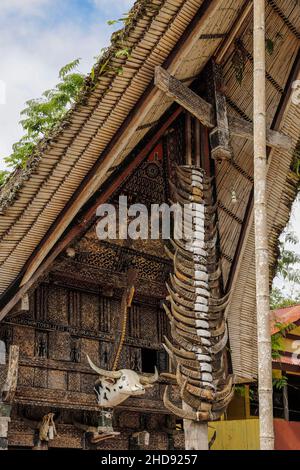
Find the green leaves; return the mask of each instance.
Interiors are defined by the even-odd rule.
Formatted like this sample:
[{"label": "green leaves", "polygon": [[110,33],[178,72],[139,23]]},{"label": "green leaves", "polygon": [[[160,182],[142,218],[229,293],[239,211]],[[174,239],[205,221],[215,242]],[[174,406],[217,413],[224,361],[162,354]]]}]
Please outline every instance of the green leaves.
[{"label": "green leaves", "polygon": [[0,186],[2,186],[5,182],[6,181],[8,176],[9,176],[9,172],[5,170],[0,170]]},{"label": "green leaves", "polygon": [[[84,75],[75,71],[80,62],[79,58],[67,64],[59,70],[59,75],[60,81],[53,89],[47,90],[43,93],[41,98],[28,100],[25,108],[21,113],[22,118],[20,122],[25,132],[24,136],[16,143],[13,146],[13,150],[12,154],[4,159],[8,167],[12,169],[19,167],[23,167],[39,141],[43,137],[49,135],[50,131],[62,120],[66,113],[76,101],[84,84]],[[0,186],[4,182],[7,176],[7,172],[0,173]]]},{"label": "green leaves", "polygon": [[130,52],[131,52],[129,48],[123,48],[125,49],[121,49],[117,51],[116,50],[115,57],[119,58],[123,58],[126,57],[126,58],[130,56]]},{"label": "green leaves", "polygon": [[115,24],[119,22],[121,20],[107,20],[107,24],[110,25],[110,26]]},{"label": "green leaves", "polygon": [[273,378],[272,383],[273,381],[273,387],[277,390],[279,391],[283,389],[284,387],[284,386],[288,385],[288,378],[286,376],[282,376],[279,378]]},{"label": "green leaves", "polygon": [[300,287],[300,270],[298,266],[300,265],[300,255],[286,245],[297,245],[299,242],[298,237],[290,230],[285,232],[284,239],[278,241],[279,256],[277,262],[277,270],[276,274],[280,276],[282,280],[287,282],[290,288],[291,293],[288,295],[282,290],[277,287],[273,287],[271,292],[270,301],[271,309],[276,309],[294,305],[300,302],[300,293],[298,288]]},{"label": "green leaves", "polygon": [[62,67],[59,72],[59,77],[60,79],[64,79],[70,72],[77,68],[80,62],[81,58],[78,58],[76,59]]}]

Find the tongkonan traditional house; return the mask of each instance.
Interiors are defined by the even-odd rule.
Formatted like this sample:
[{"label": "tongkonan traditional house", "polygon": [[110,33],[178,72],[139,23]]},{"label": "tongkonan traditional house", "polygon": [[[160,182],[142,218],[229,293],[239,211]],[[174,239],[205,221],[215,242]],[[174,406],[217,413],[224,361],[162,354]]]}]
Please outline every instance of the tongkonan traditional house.
[{"label": "tongkonan traditional house", "polygon": [[[113,34],[111,45],[87,78],[79,100],[49,138],[42,140],[24,168],[14,172],[0,192],[0,337],[9,357],[1,367],[2,390],[0,440],[2,448],[45,448],[49,447],[123,449],[134,448],[171,449],[184,447],[181,406],[196,420],[218,420],[223,416],[232,394],[232,383],[246,383],[257,379],[257,365],[253,207],[253,89],[252,2],[245,0],[137,0],[122,30]],[[298,179],[293,170],[299,151],[299,41],[300,6],[295,0],[266,0],[266,59],[268,171],[268,220],[271,278],[276,264],[278,237],[288,220],[292,203],[297,193]],[[181,322],[180,318],[193,312],[194,290],[183,286],[193,278],[197,253],[185,258],[186,246],[175,241],[165,249],[163,240],[98,240],[96,208],[106,201],[118,205],[119,195],[126,195],[129,203],[157,204],[186,198],[201,205],[206,190],[205,213],[212,216],[203,223],[205,239],[196,246],[206,246],[214,271],[208,269],[209,288],[214,292],[214,301],[203,301],[214,313],[200,328],[212,328],[213,341],[209,347],[201,337],[203,355],[184,349],[193,343],[195,318]],[[145,394],[130,397],[113,408],[112,424],[109,413],[103,414],[93,389],[96,378],[99,398],[103,384],[93,368],[112,372],[105,378],[110,393],[121,378],[120,369],[136,371]],[[198,378],[209,385],[212,371],[216,370],[216,386],[197,388]],[[218,315],[221,298],[226,304],[226,314]],[[193,407],[192,397],[198,400],[205,397],[198,408]],[[214,354],[212,370],[210,365],[207,350]],[[198,318],[208,318],[204,307]],[[125,47],[130,54],[116,54]],[[196,360],[201,362],[198,372],[194,367]],[[211,406],[210,396],[219,401]]]}]

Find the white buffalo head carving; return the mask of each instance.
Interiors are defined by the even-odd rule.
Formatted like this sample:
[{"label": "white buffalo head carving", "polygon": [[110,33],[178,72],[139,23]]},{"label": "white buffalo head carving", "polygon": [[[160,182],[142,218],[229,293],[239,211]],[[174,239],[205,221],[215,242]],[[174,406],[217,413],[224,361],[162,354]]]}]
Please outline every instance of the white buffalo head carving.
[{"label": "white buffalo head carving", "polygon": [[140,375],[134,371],[127,369],[122,369],[118,371],[109,371],[99,368],[93,363],[88,355],[87,356],[88,362],[92,369],[99,374],[99,377],[95,383],[94,389],[97,397],[98,404],[102,407],[111,408],[116,406],[124,401],[131,396],[143,395],[146,389],[152,387],[154,383],[158,380],[158,372],[156,366],[154,375],[149,377],[149,376]]}]

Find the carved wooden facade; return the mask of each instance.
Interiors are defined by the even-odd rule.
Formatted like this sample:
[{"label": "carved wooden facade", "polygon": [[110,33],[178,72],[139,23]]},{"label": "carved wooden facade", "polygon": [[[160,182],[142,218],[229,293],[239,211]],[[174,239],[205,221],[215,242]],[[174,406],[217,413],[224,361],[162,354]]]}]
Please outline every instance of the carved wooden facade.
[{"label": "carved wooden facade", "polygon": [[[87,364],[86,354],[103,369],[112,368],[112,355],[118,333],[118,321],[120,314],[122,292],[126,284],[126,269],[132,265],[138,272],[136,290],[132,305],[128,313],[126,335],[118,367],[148,373],[153,372],[155,364],[160,372],[169,372],[169,361],[162,344],[165,335],[170,336],[169,326],[162,304],[167,292],[166,284],[171,268],[171,263],[165,253],[162,240],[107,240],[101,241],[96,237],[96,221],[73,246],[71,251],[66,251],[54,262],[46,276],[31,292],[29,298],[29,311],[10,315],[0,324],[0,339],[4,341],[7,348],[12,344],[20,346],[20,357],[18,387],[11,416],[12,420],[9,430],[9,444],[13,447],[34,447],[38,441],[38,427],[42,419],[49,411],[53,412],[58,434],[48,445],[54,447],[123,449],[136,447],[136,438],[131,436],[137,432],[147,430],[150,434],[150,447],[154,449],[183,448],[183,433],[175,430],[175,418],[171,417],[163,405],[162,399],[165,383],[163,379],[141,398],[131,398],[115,410],[113,420],[114,430],[120,431],[120,435],[96,445],[91,442],[89,435],[78,428],[78,423],[88,426],[97,426],[99,411],[93,389],[96,376]],[[174,170],[174,164],[181,162],[184,151],[184,116],[182,116],[154,148],[132,176],[123,183],[111,200],[117,207],[119,195],[126,195],[129,203],[140,202],[146,204],[148,208],[154,203],[160,204],[167,201],[169,196],[168,180]],[[174,388],[175,398],[179,398]]]}]

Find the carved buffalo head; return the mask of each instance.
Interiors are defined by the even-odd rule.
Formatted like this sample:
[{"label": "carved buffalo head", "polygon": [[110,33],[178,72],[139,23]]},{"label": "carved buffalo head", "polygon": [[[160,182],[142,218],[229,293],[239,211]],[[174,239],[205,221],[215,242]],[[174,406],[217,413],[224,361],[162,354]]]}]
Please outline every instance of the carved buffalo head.
[{"label": "carved buffalo head", "polygon": [[107,371],[96,366],[87,355],[88,362],[92,369],[100,375],[95,384],[94,390],[96,394],[98,403],[102,407],[110,408],[116,406],[124,401],[131,396],[143,395],[146,389],[152,387],[154,383],[158,380],[158,372],[156,368],[153,376],[148,376],[140,375],[134,371],[127,369],[122,369],[118,371]]}]

